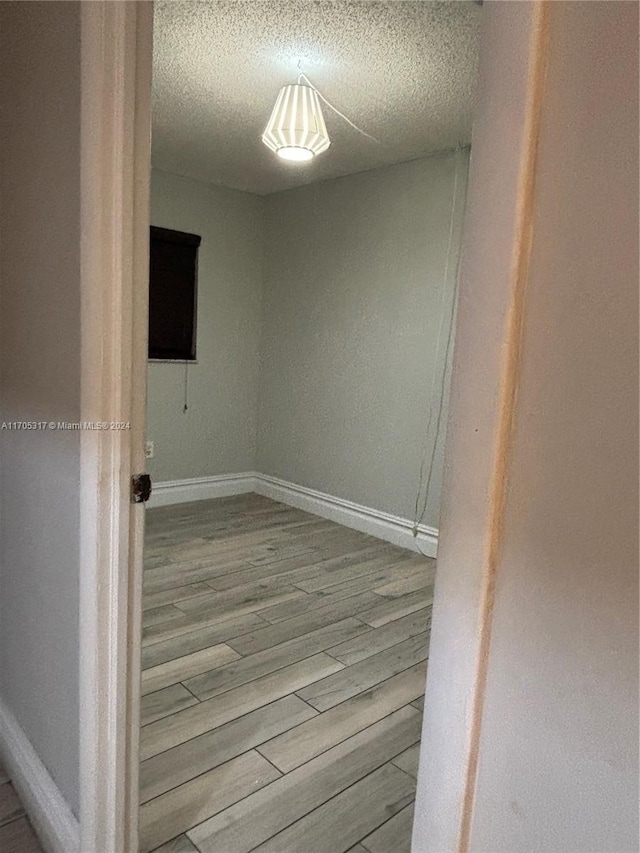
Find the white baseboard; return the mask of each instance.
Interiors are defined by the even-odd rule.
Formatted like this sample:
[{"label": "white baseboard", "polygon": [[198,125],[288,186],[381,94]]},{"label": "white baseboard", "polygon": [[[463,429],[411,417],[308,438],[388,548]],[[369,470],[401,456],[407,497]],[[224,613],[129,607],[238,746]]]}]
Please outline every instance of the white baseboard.
[{"label": "white baseboard", "polygon": [[160,482],[153,485],[152,496],[148,504],[150,508],[192,501],[236,495],[253,492],[355,529],[408,549],[421,552],[430,557],[436,557],[438,542],[438,529],[422,524],[418,524],[418,536],[413,536],[413,521],[267,475],[254,472],[237,473],[177,481]]},{"label": "white baseboard", "polygon": [[46,853],[76,853],[79,849],[79,823],[22,729],[4,702],[0,699],[0,751],[4,765]]},{"label": "white baseboard", "polygon": [[244,473],[219,475],[174,481],[169,481],[154,483],[152,489],[152,494],[147,506],[151,508],[200,500],[238,495],[255,491],[256,472],[242,472]]},{"label": "white baseboard", "polygon": [[410,550],[418,551],[433,558],[437,555],[438,530],[423,524],[418,524],[418,535],[414,537],[413,532],[414,522],[385,512],[263,474],[256,474],[255,491],[259,494],[320,516]]}]

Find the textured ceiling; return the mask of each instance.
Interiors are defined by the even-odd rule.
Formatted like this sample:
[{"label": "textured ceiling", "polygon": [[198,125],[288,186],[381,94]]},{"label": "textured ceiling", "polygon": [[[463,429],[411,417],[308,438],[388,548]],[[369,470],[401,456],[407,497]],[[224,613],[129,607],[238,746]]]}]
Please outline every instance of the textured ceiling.
[{"label": "textured ceiling", "polygon": [[[153,164],[159,169],[243,190],[264,194],[413,158],[469,141],[481,5],[465,0],[442,2],[350,0],[156,0],[153,103]],[[259,139],[281,86],[296,81],[299,66],[331,103],[381,143],[363,137],[327,108],[323,108],[332,147],[309,163],[282,163]]]}]

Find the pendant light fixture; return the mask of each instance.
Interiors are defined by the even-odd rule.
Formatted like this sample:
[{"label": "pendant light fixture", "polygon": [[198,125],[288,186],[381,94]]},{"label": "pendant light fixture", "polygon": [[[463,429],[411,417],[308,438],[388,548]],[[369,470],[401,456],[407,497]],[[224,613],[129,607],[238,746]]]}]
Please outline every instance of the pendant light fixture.
[{"label": "pendant light fixture", "polygon": [[326,150],[330,143],[317,91],[313,87],[299,83],[284,86],[279,93],[268,123],[262,135],[262,142],[282,159],[292,161],[307,161]]}]

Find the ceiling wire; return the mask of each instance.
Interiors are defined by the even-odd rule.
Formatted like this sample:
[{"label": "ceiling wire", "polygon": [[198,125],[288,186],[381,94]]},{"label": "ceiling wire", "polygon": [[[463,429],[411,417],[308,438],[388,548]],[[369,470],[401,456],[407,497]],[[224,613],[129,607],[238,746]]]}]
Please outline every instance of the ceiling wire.
[{"label": "ceiling wire", "polygon": [[[440,380],[440,390],[434,437],[429,449],[428,445],[433,419],[433,401],[436,388],[438,366],[441,360],[440,350],[445,317],[445,301],[453,243],[453,239],[456,217],[459,176],[462,149],[459,145],[455,152],[456,157],[450,214],[449,233],[440,300],[441,310],[431,381],[429,401],[429,412],[425,437],[425,443],[420,466],[418,487],[415,500],[414,519],[412,531],[417,549],[424,556],[430,556],[423,553],[417,542],[419,527],[424,519],[430,498],[436,449],[440,440],[446,387],[447,370],[452,345],[459,279],[461,251],[458,252],[451,305],[449,315],[448,332],[444,355]],[[427,457],[429,457],[428,475],[425,483],[425,472]],[[424,497],[420,505],[420,500],[424,484]]]},{"label": "ceiling wire", "polygon": [[313,89],[324,103],[328,107],[337,115],[341,118],[360,134],[372,141],[378,145],[383,146],[382,142],[359,127],[340,111],[330,102],[326,98],[300,69],[300,63],[298,63],[299,74],[298,75],[298,84],[302,80],[306,81],[309,87]]}]

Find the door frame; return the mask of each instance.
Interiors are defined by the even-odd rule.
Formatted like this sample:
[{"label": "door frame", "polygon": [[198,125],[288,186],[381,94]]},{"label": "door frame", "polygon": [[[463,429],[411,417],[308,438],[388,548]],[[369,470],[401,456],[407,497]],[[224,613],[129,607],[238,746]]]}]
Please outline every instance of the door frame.
[{"label": "door frame", "polygon": [[145,505],[131,503],[131,475],[143,471],[146,408],[147,292],[150,158],[150,122],[153,6],[148,2],[98,0],[81,4],[81,421],[129,425],[129,427],[81,431],[80,604],[80,852],[133,853],[138,850],[138,749],[141,637],[141,591]]},{"label": "door frame", "polygon": [[488,1],[484,6],[468,192],[464,225],[454,360],[445,459],[438,556],[412,848],[415,853],[438,851],[467,853],[470,848],[498,570],[505,530],[504,521],[519,379],[521,371],[524,323],[532,242],[539,138],[547,87],[547,60],[553,25],[553,3],[548,0],[509,2]]}]

